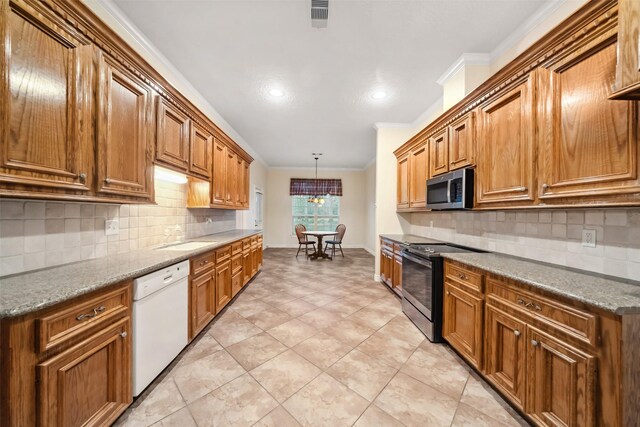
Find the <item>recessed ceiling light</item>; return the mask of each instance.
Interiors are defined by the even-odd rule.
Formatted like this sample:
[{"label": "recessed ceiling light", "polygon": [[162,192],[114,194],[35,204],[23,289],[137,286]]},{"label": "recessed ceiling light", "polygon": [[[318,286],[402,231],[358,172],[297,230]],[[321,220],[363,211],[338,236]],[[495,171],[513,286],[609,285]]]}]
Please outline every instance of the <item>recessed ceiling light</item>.
[{"label": "recessed ceiling light", "polygon": [[269,92],[270,95],[274,97],[280,97],[284,96],[284,92],[280,89],[270,89]]},{"label": "recessed ceiling light", "polygon": [[371,96],[372,98],[378,100],[386,98],[387,94],[385,91],[376,91],[371,94]]}]

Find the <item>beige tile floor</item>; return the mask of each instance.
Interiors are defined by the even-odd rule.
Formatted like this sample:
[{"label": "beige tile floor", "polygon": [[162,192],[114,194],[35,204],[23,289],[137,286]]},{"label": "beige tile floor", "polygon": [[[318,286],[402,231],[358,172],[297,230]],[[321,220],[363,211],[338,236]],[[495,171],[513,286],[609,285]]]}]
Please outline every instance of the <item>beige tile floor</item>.
[{"label": "beige tile floor", "polygon": [[373,281],[373,257],[362,250],[345,250],[346,257],[330,261],[307,261],[303,255],[295,259],[295,250],[269,249],[264,252],[264,269],[206,330],[177,358],[116,423],[121,426],[337,426],[516,426],[527,424],[447,346],[431,344],[402,313],[399,300],[383,285]]}]

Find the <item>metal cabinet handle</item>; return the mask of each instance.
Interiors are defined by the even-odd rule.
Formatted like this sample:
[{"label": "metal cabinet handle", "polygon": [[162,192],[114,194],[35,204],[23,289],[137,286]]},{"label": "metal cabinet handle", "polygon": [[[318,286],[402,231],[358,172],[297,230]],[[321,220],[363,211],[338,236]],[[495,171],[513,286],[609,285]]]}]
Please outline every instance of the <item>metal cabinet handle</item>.
[{"label": "metal cabinet handle", "polygon": [[87,176],[86,173],[83,172],[79,174],[75,177],[82,183],[85,183],[86,181]]},{"label": "metal cabinet handle", "polygon": [[539,345],[539,341],[538,341],[534,339],[532,339],[531,342],[532,346],[537,347]]},{"label": "metal cabinet handle", "polygon": [[106,306],[100,306],[95,308],[94,308],[91,313],[86,313],[76,316],[76,320],[80,321],[85,319],[89,319],[95,317],[97,314],[106,310]]},{"label": "metal cabinet handle", "polygon": [[111,179],[109,178],[105,178],[104,181],[107,185],[108,184],[111,182]]},{"label": "metal cabinet handle", "polygon": [[128,334],[126,333],[128,332],[124,331],[119,334],[121,336],[119,337],[126,338]]},{"label": "metal cabinet handle", "polygon": [[543,183],[542,186],[542,190],[543,194],[545,192],[549,189],[549,185],[545,183]]},{"label": "metal cabinet handle", "polygon": [[458,277],[463,280],[468,280],[468,277],[464,274],[458,274]]},{"label": "metal cabinet handle", "polygon": [[517,338],[518,337],[522,334],[521,333],[520,331],[516,329],[515,331],[514,329],[514,334]]},{"label": "metal cabinet handle", "polygon": [[200,262],[200,266],[202,266],[208,263],[210,261],[206,260],[204,260]]},{"label": "metal cabinet handle", "polygon": [[446,293],[446,295],[450,295],[450,291],[447,290]]}]

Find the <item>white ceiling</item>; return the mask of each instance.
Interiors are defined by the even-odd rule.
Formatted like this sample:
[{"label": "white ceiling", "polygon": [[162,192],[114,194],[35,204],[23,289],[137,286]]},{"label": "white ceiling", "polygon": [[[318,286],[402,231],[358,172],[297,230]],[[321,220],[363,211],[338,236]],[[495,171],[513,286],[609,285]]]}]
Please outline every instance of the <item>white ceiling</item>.
[{"label": "white ceiling", "polygon": [[[412,122],[443,94],[436,80],[463,52],[490,52],[547,1],[543,0],[419,0],[409,1],[387,0],[330,0],[328,29],[313,29],[310,18],[310,0],[266,0],[166,1],[114,0],[118,7],[149,39],[271,167],[313,166],[312,152],[324,152],[320,167],[361,168],[375,157],[375,132],[372,124],[379,122]],[[389,94],[384,100],[373,100],[370,95],[374,90],[384,90]],[[275,99],[267,93],[272,88],[283,89],[285,96]]]}]

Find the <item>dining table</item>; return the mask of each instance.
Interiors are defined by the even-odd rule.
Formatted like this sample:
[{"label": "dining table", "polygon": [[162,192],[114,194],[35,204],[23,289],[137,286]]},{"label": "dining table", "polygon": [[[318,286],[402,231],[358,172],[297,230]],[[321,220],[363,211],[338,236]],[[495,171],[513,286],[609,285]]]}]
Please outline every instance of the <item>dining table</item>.
[{"label": "dining table", "polygon": [[317,237],[318,241],[317,247],[315,252],[307,256],[312,260],[315,260],[319,258],[322,259],[327,259],[331,260],[333,258],[323,251],[323,245],[322,241],[325,236],[334,236],[338,234],[336,231],[305,231],[301,233],[308,236]]}]

